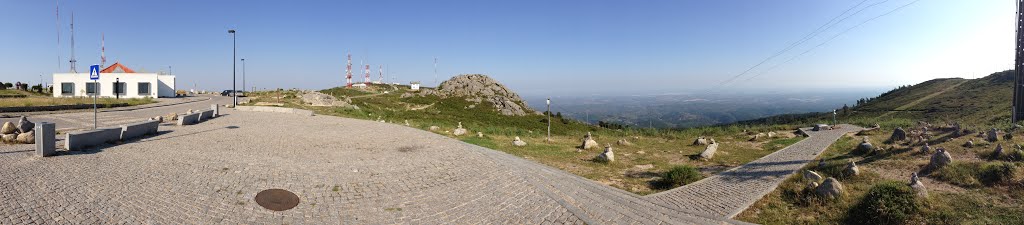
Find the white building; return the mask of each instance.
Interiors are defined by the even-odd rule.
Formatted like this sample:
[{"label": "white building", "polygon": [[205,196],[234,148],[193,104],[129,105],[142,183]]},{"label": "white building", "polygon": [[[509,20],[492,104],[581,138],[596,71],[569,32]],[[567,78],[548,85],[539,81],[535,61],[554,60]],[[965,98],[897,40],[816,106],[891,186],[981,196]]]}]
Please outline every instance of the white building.
[{"label": "white building", "polygon": [[414,81],[410,83],[410,89],[413,90],[419,90],[420,88],[420,82],[416,81]]},{"label": "white building", "polygon": [[162,75],[154,73],[137,73],[130,69],[119,63],[116,63],[100,71],[100,79],[96,81],[90,80],[89,73],[57,73],[53,74],[53,97],[92,97],[98,88],[99,97],[116,97],[114,85],[117,80],[120,88],[117,88],[120,97],[129,98],[140,98],[149,97],[154,98],[175,97],[175,92],[176,88],[174,75]]}]

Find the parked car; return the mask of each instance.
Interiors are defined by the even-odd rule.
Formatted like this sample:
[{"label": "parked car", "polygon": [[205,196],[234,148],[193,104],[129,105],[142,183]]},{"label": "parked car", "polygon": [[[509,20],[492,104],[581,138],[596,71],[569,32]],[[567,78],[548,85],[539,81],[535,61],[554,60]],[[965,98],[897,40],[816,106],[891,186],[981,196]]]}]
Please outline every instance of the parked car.
[{"label": "parked car", "polygon": [[230,90],[225,90],[221,92],[222,97],[223,96],[231,96],[236,93],[238,97],[244,97],[246,96],[245,92],[240,90],[236,90],[233,92]]}]

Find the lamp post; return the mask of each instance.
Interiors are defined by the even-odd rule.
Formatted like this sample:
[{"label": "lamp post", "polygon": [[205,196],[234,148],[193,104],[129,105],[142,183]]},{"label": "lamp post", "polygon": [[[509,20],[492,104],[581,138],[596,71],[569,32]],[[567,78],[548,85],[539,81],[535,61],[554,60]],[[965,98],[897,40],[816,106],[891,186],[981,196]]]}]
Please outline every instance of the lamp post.
[{"label": "lamp post", "polygon": [[243,58],[241,59],[243,66],[243,86],[242,84],[243,89],[242,91],[244,94],[246,87],[246,69],[245,59]]},{"label": "lamp post", "polygon": [[236,53],[237,53],[236,46],[237,48],[235,36],[236,31],[233,29],[229,29],[228,32],[232,35],[233,47],[233,55],[232,66],[233,64],[232,72],[233,70],[232,79],[232,87],[231,91],[233,99],[232,107],[233,106],[237,106],[237,90],[235,86],[236,84],[236,58],[237,60]]},{"label": "lamp post", "polygon": [[120,91],[119,78],[117,78],[115,79],[114,90],[116,98],[117,99],[119,99]]},{"label": "lamp post", "polygon": [[550,131],[551,127],[550,111],[550,106],[551,102],[550,97],[546,100],[547,108],[547,113],[546,111],[547,117],[547,137],[546,141],[549,142],[550,142]]}]

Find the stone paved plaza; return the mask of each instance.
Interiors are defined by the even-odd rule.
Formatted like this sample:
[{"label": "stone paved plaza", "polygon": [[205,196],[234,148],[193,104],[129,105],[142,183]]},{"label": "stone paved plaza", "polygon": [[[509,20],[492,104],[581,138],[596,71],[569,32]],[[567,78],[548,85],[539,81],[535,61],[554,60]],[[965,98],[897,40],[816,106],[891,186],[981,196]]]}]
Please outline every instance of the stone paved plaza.
[{"label": "stone paved plaza", "polygon": [[[187,223],[210,224],[489,224],[493,223],[510,224],[743,224],[729,218],[773,189],[787,175],[815,156],[843,133],[857,129],[851,126],[839,131],[812,132],[812,137],[751,164],[685,187],[650,196],[640,196],[610,187],[546,166],[497,151],[470,145],[454,139],[399,125],[327,116],[314,116],[222,109],[224,116],[190,126],[163,125],[159,135],[79,152],[64,152],[58,156],[43,158],[32,156],[34,145],[0,145],[0,224],[131,224],[146,223],[169,224]],[[297,207],[284,211],[273,211],[262,208],[253,200],[257,192],[272,188],[286,189],[298,195],[301,201]],[[185,108],[205,109],[213,102],[225,103],[225,99],[216,97],[212,100],[176,106],[165,111],[181,111]],[[126,113],[120,116],[141,119],[168,113],[155,109]]]}]

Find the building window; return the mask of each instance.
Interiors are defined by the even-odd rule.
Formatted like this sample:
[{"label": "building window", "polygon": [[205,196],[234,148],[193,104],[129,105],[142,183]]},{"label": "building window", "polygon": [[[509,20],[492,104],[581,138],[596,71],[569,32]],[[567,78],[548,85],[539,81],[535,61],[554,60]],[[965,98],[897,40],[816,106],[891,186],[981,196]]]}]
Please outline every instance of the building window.
[{"label": "building window", "polygon": [[113,83],[114,87],[115,87],[114,92],[115,90],[115,94],[121,95],[125,95],[126,93],[126,83],[124,82],[121,82],[117,83]]},{"label": "building window", "polygon": [[74,83],[61,83],[61,94],[64,95],[73,95],[74,93]]},{"label": "building window", "polygon": [[151,95],[150,92],[150,83],[146,82],[140,82],[142,83],[138,83],[138,94],[141,95]]},{"label": "building window", "polygon": [[90,83],[86,83],[86,93],[90,95],[95,95],[97,92],[100,86],[99,83],[93,82],[88,82]]}]

